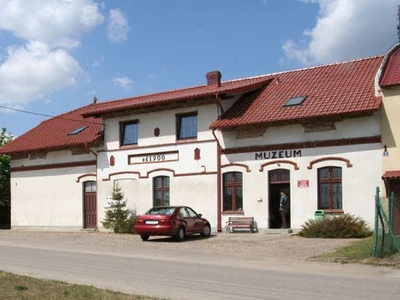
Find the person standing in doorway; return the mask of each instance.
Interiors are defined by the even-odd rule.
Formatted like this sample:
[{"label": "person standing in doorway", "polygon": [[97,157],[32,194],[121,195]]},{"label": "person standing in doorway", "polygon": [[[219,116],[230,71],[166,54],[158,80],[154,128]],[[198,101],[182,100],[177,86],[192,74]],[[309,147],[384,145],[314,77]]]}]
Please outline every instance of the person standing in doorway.
[{"label": "person standing in doorway", "polygon": [[289,207],[289,198],[283,189],[280,192],[281,197],[280,200],[279,212],[280,211],[282,222],[282,227],[280,228],[288,228],[287,215],[288,215]]}]

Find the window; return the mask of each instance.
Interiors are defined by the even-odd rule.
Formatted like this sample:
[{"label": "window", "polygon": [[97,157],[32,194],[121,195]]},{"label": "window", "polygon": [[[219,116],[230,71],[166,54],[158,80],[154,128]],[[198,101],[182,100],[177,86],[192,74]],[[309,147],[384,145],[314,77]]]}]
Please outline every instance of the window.
[{"label": "window", "polygon": [[300,96],[296,97],[291,97],[283,106],[283,107],[294,106],[301,105],[303,103],[307,96]]},{"label": "window", "polygon": [[96,182],[94,181],[86,181],[88,182],[84,182],[84,189],[86,193],[89,192],[96,192]]},{"label": "window", "polygon": [[80,133],[89,127],[90,126],[82,126],[84,127],[80,127],[68,133],[67,135],[76,135]]},{"label": "window", "polygon": [[342,210],[342,168],[338,167],[326,167],[318,169],[318,205],[318,209],[329,209]]},{"label": "window", "polygon": [[223,211],[242,211],[243,209],[242,181],[242,172],[230,172],[223,174]]},{"label": "window", "polygon": [[177,115],[177,139],[197,138],[197,113],[192,113],[188,114],[185,114]]},{"label": "window", "polygon": [[130,145],[137,145],[138,141],[138,121],[129,121],[131,122],[126,122],[120,123],[120,128],[121,134],[120,132],[121,139],[121,143],[120,141],[121,146]]},{"label": "window", "polygon": [[153,178],[153,206],[168,206],[170,202],[170,184],[169,177],[167,176],[160,176]]}]

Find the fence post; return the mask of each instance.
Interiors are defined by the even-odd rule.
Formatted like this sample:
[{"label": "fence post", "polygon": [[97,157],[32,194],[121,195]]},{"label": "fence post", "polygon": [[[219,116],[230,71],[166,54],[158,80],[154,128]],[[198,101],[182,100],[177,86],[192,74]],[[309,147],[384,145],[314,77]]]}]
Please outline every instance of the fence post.
[{"label": "fence post", "polygon": [[373,243],[372,256],[375,257],[377,256],[377,252],[378,234],[378,223],[379,205],[379,187],[376,188],[375,203],[375,217],[374,232]]}]

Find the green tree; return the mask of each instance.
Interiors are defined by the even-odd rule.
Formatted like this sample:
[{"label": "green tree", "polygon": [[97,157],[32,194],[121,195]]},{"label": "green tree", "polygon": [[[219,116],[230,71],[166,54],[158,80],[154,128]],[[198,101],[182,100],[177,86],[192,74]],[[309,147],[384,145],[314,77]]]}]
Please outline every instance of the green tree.
[{"label": "green tree", "polygon": [[[10,155],[0,155],[0,206],[9,206],[11,197],[10,188]],[[12,140],[12,135],[8,133],[5,128],[1,128],[0,133],[0,147],[6,144]]]},{"label": "green tree", "polygon": [[112,198],[113,201],[110,201],[109,204],[110,205],[107,209],[104,221],[101,222],[104,227],[108,229],[112,229],[116,233],[132,233],[133,228],[129,228],[131,224],[132,214],[131,210],[125,206],[127,201],[123,200],[124,196],[122,190],[118,184],[115,184],[113,189]]}]

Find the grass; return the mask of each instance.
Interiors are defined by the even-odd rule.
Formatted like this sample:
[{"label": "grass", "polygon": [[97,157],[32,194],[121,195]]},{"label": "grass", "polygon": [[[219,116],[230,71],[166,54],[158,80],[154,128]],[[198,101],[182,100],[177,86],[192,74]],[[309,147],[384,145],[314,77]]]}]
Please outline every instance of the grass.
[{"label": "grass", "polygon": [[355,242],[350,245],[340,248],[333,252],[323,254],[319,256],[312,258],[318,261],[334,262],[339,263],[345,264],[350,263],[359,263],[375,265],[380,266],[389,266],[395,268],[400,268],[400,255],[396,254],[388,257],[380,258],[371,257],[371,253],[373,244],[373,237],[368,237]]},{"label": "grass", "polygon": [[0,271],[0,283],[1,299],[12,299],[31,300],[48,299],[57,300],[62,299],[87,300],[91,299],[114,300],[155,300],[160,298],[136,295],[132,295],[116,292],[110,290],[100,289],[90,286],[71,284],[65,282],[49,280],[44,280],[26,276],[22,276]]}]

